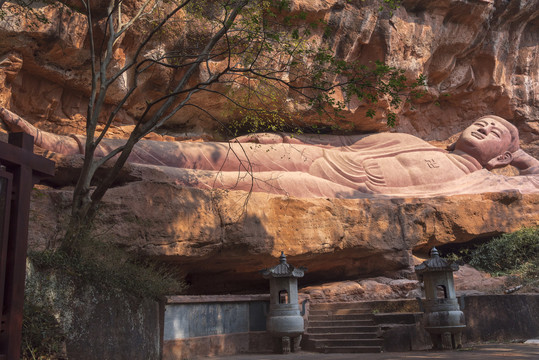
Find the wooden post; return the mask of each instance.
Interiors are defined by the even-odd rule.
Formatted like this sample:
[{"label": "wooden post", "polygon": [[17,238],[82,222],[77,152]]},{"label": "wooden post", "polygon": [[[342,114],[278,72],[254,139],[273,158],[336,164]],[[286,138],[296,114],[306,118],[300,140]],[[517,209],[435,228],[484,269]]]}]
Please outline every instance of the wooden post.
[{"label": "wooden post", "polygon": [[[9,224],[11,204],[12,182],[13,177],[11,173],[7,172],[3,164],[0,168],[0,309],[4,308],[3,303],[5,287],[6,274],[7,250],[9,230]],[[0,313],[1,317],[0,328],[0,335],[3,330],[5,322],[4,315]],[[0,352],[0,358],[1,360],[3,355]]]},{"label": "wooden post", "polygon": [[0,360],[3,355],[8,360],[20,360],[21,335],[23,310],[28,230],[31,193],[34,183],[40,179],[54,174],[54,162],[37,155],[33,154],[33,137],[24,133],[9,133],[9,145],[0,141],[0,161],[13,176],[12,186],[13,190],[11,201],[5,268],[1,269],[5,275],[5,284],[3,292],[3,302],[2,325],[0,332]]}]

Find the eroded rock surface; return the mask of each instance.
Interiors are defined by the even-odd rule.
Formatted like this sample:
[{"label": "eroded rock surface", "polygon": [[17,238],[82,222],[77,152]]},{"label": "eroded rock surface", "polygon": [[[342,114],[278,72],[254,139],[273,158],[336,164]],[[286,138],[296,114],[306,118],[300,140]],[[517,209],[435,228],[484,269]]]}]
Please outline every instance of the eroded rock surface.
[{"label": "eroded rock surface", "polygon": [[[422,283],[418,282],[415,278],[411,279],[403,278],[397,279],[380,276],[368,279],[332,282],[321,285],[305,287],[299,292],[309,298],[310,303],[345,302],[352,302],[370,300],[376,300],[399,299],[405,298],[414,299],[417,297],[422,297]],[[506,276],[494,277],[484,272],[479,271],[468,265],[462,265],[457,271],[453,273],[457,296],[477,295],[486,294],[501,294],[510,287]],[[530,287],[525,289],[530,292],[538,292],[534,289]]]},{"label": "eroded rock surface", "polygon": [[[340,58],[367,64],[377,59],[404,69],[410,77],[423,73],[428,78],[427,95],[398,110],[397,131],[409,133],[428,140],[444,140],[460,131],[472,120],[487,114],[496,114],[510,120],[519,127],[526,150],[537,156],[539,110],[537,106],[539,55],[538,0],[447,1],[407,0],[393,13],[378,11],[379,1],[325,1],[295,0],[291,2],[293,12],[305,11],[309,22],[322,18],[331,26],[331,36],[324,38],[321,29],[313,31],[313,41],[328,43]],[[89,53],[86,41],[88,29],[82,15],[61,6],[35,5],[50,22],[34,24],[14,14],[13,5],[9,2],[3,6],[7,14],[0,23],[0,77],[5,79],[0,92],[0,105],[11,109],[44,129],[60,133],[82,133],[87,99],[89,91]],[[175,74],[172,70],[163,70],[141,78],[141,88],[118,115],[118,125],[131,125],[140,113],[146,97],[168,88]],[[191,110],[177,114],[169,123],[175,135],[212,135],[216,124],[201,112]],[[350,104],[341,125],[356,131],[387,131],[382,118],[386,105],[382,100],[378,117],[373,120],[365,117],[365,107],[359,103]],[[150,44],[146,56],[171,50],[185,43],[190,36],[201,29],[194,24],[161,36]],[[135,28],[120,39],[114,54],[115,66],[121,66],[136,46],[136,39],[144,29]],[[194,97],[194,103],[201,105],[222,121],[227,121],[224,101],[210,93]],[[125,84],[118,80],[107,101],[112,104],[126,92]],[[136,1],[125,1],[124,17],[129,18]],[[115,131],[119,137],[125,132],[120,126]],[[307,109],[297,103],[296,110]]]},{"label": "eroded rock surface", "polygon": [[[116,243],[130,250],[181,265],[191,283],[193,293],[220,293],[264,290],[268,286],[257,271],[273,264],[281,251],[285,252],[291,264],[307,266],[308,270],[302,282],[304,286],[325,281],[336,281],[370,276],[393,275],[408,271],[413,264],[412,251],[426,254],[432,246],[469,241],[473,239],[517,230],[523,226],[532,226],[538,224],[539,194],[497,193],[416,199],[383,197],[374,199],[302,199],[259,193],[249,193],[241,191],[210,191],[185,187],[166,182],[140,180],[115,187],[109,191],[105,197],[95,232],[98,238]],[[53,189],[41,187],[34,191],[29,239],[31,248],[38,249],[53,246],[60,235],[70,207],[71,193],[70,189]]]},{"label": "eroded rock surface", "polygon": [[[539,194],[514,191],[418,198],[380,196],[374,199],[303,199],[259,193],[215,191],[195,189],[178,184],[157,171],[152,175],[129,165],[105,198],[94,234],[132,250],[181,265],[191,283],[193,293],[218,293],[267,290],[267,283],[256,271],[273,264],[283,250],[291,263],[309,267],[303,285],[369,276],[395,275],[413,265],[412,252],[426,252],[433,246],[491,236],[539,223]],[[294,0],[293,11],[307,11],[307,19],[325,19],[332,28],[332,35],[323,39],[321,33],[313,32],[313,39],[328,42],[340,58],[365,63],[380,59],[404,69],[411,78],[423,72],[428,78],[427,95],[399,109],[396,130],[447,144],[472,120],[487,114],[496,114],[509,120],[519,128],[522,148],[539,159],[538,87],[539,81],[539,2],[535,0],[450,1],[406,0],[393,14],[379,13],[377,1],[326,1]],[[10,2],[4,5],[7,14],[0,22],[0,106],[13,110],[40,128],[60,134],[83,134],[89,88],[88,48],[85,44],[88,29],[83,17],[60,6],[36,5],[51,22],[33,26],[24,19],[12,15]],[[80,156],[61,159],[54,188],[40,187],[34,191],[30,229],[31,248],[38,249],[56,246],[70,207],[71,191],[69,187],[80,163]],[[119,113],[112,135],[121,138],[131,129],[144,104],[146,94],[159,94],[168,87],[175,74],[167,69],[143,78],[141,88]],[[179,136],[215,137],[215,122],[195,110],[177,114],[168,125],[173,137],[154,137],[163,140],[171,140]],[[354,131],[386,131],[383,103],[378,116],[373,120],[366,118],[363,104],[350,104],[342,123]],[[180,38],[163,36],[151,44],[147,56],[184,44],[194,27],[174,32]],[[193,98],[194,102],[206,108],[222,121],[228,121],[223,100],[206,95]],[[114,54],[117,67],[134,48],[139,29],[128,33],[119,42]],[[359,294],[366,289],[386,289],[387,284],[350,282],[351,292]],[[110,106],[126,92],[125,84],[118,82],[107,100]],[[300,103],[294,108],[301,113],[306,108]]]}]

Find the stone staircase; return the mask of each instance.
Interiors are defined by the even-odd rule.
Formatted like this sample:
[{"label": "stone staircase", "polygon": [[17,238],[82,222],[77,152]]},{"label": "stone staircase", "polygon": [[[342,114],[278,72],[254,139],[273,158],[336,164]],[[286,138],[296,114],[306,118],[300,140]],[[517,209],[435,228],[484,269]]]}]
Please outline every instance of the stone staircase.
[{"label": "stone staircase", "polygon": [[374,317],[369,307],[361,303],[323,303],[319,304],[311,304],[308,316],[308,322],[303,336],[302,349],[309,351],[328,353],[378,353],[382,351],[383,340],[378,337],[380,333],[380,326],[375,324]]}]

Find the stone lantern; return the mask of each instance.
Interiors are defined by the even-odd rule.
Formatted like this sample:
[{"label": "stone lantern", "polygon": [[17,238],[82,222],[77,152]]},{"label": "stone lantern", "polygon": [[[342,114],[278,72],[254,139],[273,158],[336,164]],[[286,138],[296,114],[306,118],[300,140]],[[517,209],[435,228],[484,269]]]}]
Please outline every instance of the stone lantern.
[{"label": "stone lantern", "polygon": [[454,285],[453,272],[459,269],[457,264],[451,263],[440,257],[437,249],[433,248],[430,253],[431,257],[418,266],[415,266],[415,271],[418,276],[419,280],[424,282],[424,289],[426,300],[424,304],[424,326],[426,331],[430,334],[434,349],[453,349],[461,347],[461,333],[466,326],[465,323],[464,314],[460,309],[457,299]]},{"label": "stone lantern", "polygon": [[286,353],[299,350],[299,346],[304,329],[304,321],[298,303],[298,288],[297,279],[303,277],[307,268],[301,267],[297,268],[287,263],[285,254],[281,252],[280,261],[278,265],[268,269],[261,270],[263,277],[270,280],[270,307],[267,316],[267,330],[271,333],[274,340],[274,351],[278,353]]}]

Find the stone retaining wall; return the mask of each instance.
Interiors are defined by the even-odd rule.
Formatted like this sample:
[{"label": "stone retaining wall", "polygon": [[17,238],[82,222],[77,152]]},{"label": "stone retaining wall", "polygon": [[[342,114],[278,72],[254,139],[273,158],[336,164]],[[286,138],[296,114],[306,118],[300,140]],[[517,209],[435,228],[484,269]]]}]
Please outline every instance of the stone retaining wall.
[{"label": "stone retaining wall", "polygon": [[[168,298],[165,310],[163,359],[190,358],[196,356],[229,355],[248,352],[271,352],[271,337],[265,330],[265,308],[269,302],[268,295],[229,295],[227,296],[181,296]],[[469,343],[492,341],[506,341],[533,338],[539,336],[539,295],[481,295],[464,297],[464,310],[467,326],[463,334],[463,343]],[[389,300],[365,302],[372,308],[377,322],[381,327],[385,351],[425,350],[431,348],[430,337],[422,326],[422,316],[415,298],[404,300]]]},{"label": "stone retaining wall", "polygon": [[121,292],[82,284],[69,275],[53,270],[38,270],[27,261],[25,306],[31,302],[46,309],[57,322],[66,338],[62,346],[66,359],[89,360],[156,360],[161,358],[162,304],[150,299],[144,299]]},{"label": "stone retaining wall", "polygon": [[265,312],[269,305],[269,295],[224,295],[222,296],[174,296],[167,298],[165,307],[164,326],[163,360],[190,358],[197,356],[228,355],[249,352],[269,352],[272,348],[272,338],[266,331],[266,317]]},{"label": "stone retaining wall", "polygon": [[[503,342],[517,340],[523,340],[539,337],[539,294],[526,294],[514,295],[477,295],[464,297],[464,313],[467,326],[463,333],[463,343],[473,343],[493,341]],[[431,348],[430,337],[422,325],[422,314],[417,312],[419,308],[416,300],[409,299],[405,300],[392,300],[365,302],[376,311],[381,313],[374,316],[381,328],[385,351],[399,351],[422,350]],[[394,314],[383,313],[387,311]]]},{"label": "stone retaining wall", "polygon": [[523,294],[521,295],[489,295],[471,296],[465,297],[465,306],[464,311],[466,319],[467,328],[463,334],[465,342],[475,342],[498,341],[521,340],[539,337],[539,294]]}]

